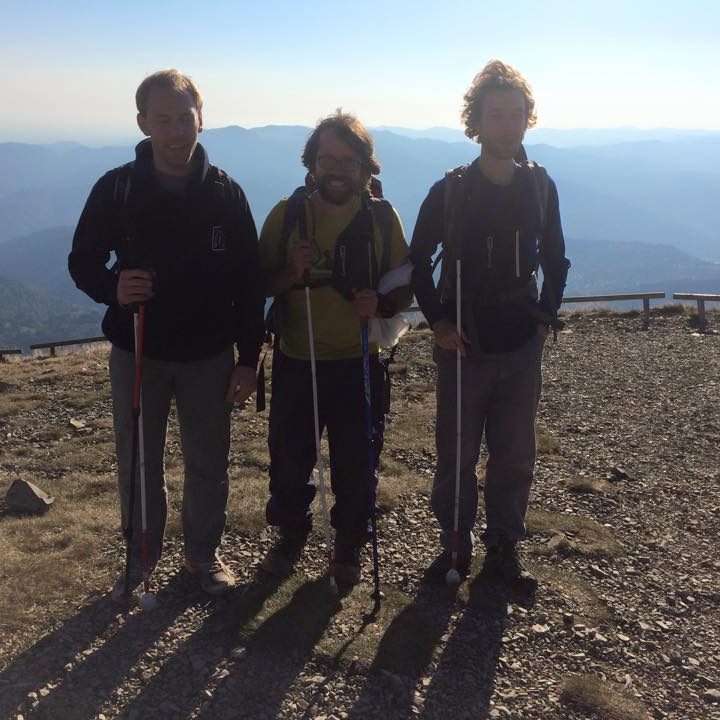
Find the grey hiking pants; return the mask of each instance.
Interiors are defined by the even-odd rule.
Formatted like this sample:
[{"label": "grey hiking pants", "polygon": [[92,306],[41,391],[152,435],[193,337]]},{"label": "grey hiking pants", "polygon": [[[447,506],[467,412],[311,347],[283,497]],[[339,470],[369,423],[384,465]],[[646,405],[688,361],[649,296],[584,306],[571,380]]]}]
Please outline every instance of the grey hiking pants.
[{"label": "grey hiking pants", "polygon": [[[533,476],[536,452],[534,423],[541,391],[541,363],[544,338],[538,334],[515,351],[496,354],[477,354],[463,359],[461,371],[462,390],[459,534],[461,555],[471,555],[473,540],[471,533],[477,516],[478,498],[478,483],[475,471],[484,431],[488,450],[484,490],[486,529],[482,539],[488,546],[503,540],[518,540],[525,536],[525,518]],[[454,520],[456,448],[456,352],[435,347],[434,355],[437,365],[437,410],[436,433],[437,463],[431,498],[431,507],[441,527],[441,543],[446,550],[451,550]]]},{"label": "grey hiking pants", "polygon": [[[186,557],[197,562],[211,562],[220,543],[226,520],[226,505],[228,494],[228,459],[230,439],[230,405],[225,400],[230,375],[234,366],[234,353],[231,347],[218,355],[197,361],[175,362],[145,358],[143,364],[142,403],[146,481],[149,559],[153,565],[160,558],[167,515],[167,492],[164,474],[164,453],[171,398],[175,398],[184,464],[182,519]],[[134,356],[114,346],[110,355],[110,370],[122,521],[125,528],[127,518],[132,459]],[[140,552],[140,478],[138,470],[134,505],[132,546],[134,554]]]}]

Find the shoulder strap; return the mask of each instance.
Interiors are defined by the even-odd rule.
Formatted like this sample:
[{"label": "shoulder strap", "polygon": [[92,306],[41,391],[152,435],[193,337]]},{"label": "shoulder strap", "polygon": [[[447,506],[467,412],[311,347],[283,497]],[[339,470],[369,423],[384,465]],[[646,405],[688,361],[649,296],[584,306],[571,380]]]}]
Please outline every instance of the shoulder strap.
[{"label": "shoulder strap", "polygon": [[468,184],[465,180],[470,165],[463,165],[447,171],[444,178],[443,215],[443,233],[441,250],[437,255],[432,267],[433,274],[439,263],[443,260],[439,285],[441,296],[445,296],[452,285],[449,273],[458,249],[458,224],[462,216],[468,193]]},{"label": "shoulder strap", "polygon": [[549,196],[549,177],[545,168],[541,165],[533,161],[528,161],[527,166],[531,174],[532,180],[532,184],[540,217],[540,222],[541,234],[544,235],[547,219],[547,208]]},{"label": "shoulder strap", "polygon": [[370,196],[370,207],[374,219],[377,224],[381,234],[382,244],[382,253],[379,272],[380,276],[384,275],[389,269],[392,243],[392,236],[394,224],[394,211],[391,204],[386,200],[380,197]]},{"label": "shoulder strap", "polygon": [[305,186],[301,186],[296,188],[287,200],[284,211],[280,242],[281,253],[283,254],[283,262],[289,238],[297,224],[301,238],[307,238],[307,228],[304,207],[305,200],[309,197]]},{"label": "shoulder strap", "polygon": [[145,253],[141,247],[137,231],[137,218],[139,214],[138,199],[138,193],[133,191],[133,181],[136,162],[132,161],[118,168],[113,189],[113,201],[119,221],[119,229],[125,249],[125,261],[132,266],[144,264]]},{"label": "shoulder strap", "polygon": [[119,207],[123,207],[127,205],[132,184],[132,175],[135,163],[133,161],[118,168],[113,191],[113,202]]}]

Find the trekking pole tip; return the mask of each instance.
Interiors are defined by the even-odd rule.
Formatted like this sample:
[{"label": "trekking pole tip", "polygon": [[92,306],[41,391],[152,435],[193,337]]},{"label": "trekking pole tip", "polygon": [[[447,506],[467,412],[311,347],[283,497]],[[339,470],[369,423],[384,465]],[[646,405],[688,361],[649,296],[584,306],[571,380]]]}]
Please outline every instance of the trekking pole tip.
[{"label": "trekking pole tip", "polygon": [[459,574],[457,570],[452,567],[446,574],[445,578],[446,584],[450,586],[454,586],[459,585],[461,579]]},{"label": "trekking pole tip", "polygon": [[140,597],[140,606],[143,612],[150,612],[156,608],[157,604],[157,598],[155,594],[151,592],[144,592]]}]

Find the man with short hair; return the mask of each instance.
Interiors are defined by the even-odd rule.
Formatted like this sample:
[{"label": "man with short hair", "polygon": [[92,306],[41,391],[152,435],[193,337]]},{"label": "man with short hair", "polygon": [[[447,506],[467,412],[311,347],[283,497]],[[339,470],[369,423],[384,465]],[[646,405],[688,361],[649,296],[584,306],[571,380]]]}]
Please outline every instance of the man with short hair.
[{"label": "man with short hair", "polygon": [[[437,464],[430,504],[440,525],[443,552],[430,569],[430,576],[443,577],[452,565],[453,550],[457,553],[456,569],[462,577],[468,573],[473,549],[473,528],[477,514],[478,488],[475,470],[484,431],[488,450],[484,488],[486,528],[482,537],[487,550],[482,574],[523,591],[535,591],[536,580],[521,564],[516,543],[525,536],[525,519],[536,453],[534,423],[541,390],[541,358],[549,327],[557,328],[557,311],[561,302],[568,268],[555,185],[539,165],[514,160],[521,155],[524,132],[535,124],[534,100],[528,83],[514,68],[494,59],[475,78],[465,97],[463,116],[467,136],[481,144],[480,156],[471,164],[450,172],[432,187],[421,207],[411,245],[415,291],[421,308],[434,332],[437,369]],[[461,439],[459,521],[455,529],[457,355],[461,354]],[[433,282],[431,258],[442,241],[442,271],[438,289]],[[461,268],[461,333],[456,328],[456,260]],[[539,301],[536,277],[539,262],[544,276]]]},{"label": "man with short hair", "polygon": [[[373,467],[368,470],[368,440],[365,427],[361,335],[362,321],[375,316],[389,317],[408,306],[411,298],[409,285],[382,296],[376,290],[379,274],[404,264],[408,252],[399,218],[387,201],[372,198],[368,192],[371,176],[380,171],[370,134],[354,116],[339,111],[320,122],[307,141],[301,160],[311,175],[310,184],[274,206],[261,231],[260,255],[267,276],[266,295],[276,297],[274,316],[279,337],[273,359],[269,438],[270,466],[270,496],[266,512],[268,523],[279,527],[279,538],[260,567],[272,575],[285,576],[292,572],[312,526],[311,504],[317,488],[310,482],[316,459],[310,343],[315,347],[320,433],[327,426],[330,453],[331,485],[336,500],[330,518],[336,533],[333,571],[337,582],[352,585],[360,581],[360,552],[368,537],[368,521],[371,515],[377,462],[382,445],[384,377],[375,346],[370,346],[373,421],[375,434]],[[310,288],[313,337],[309,337],[305,287]]]},{"label": "man with short hair", "polygon": [[[153,73],[143,81],[136,92],[137,122],[146,139],[137,146],[135,161],[105,174],[92,189],[75,232],[68,268],[77,286],[97,302],[109,305],[103,321],[103,331],[111,343],[110,371],[123,527],[140,527],[139,493],[135,494],[134,508],[129,508],[132,455],[134,358],[133,312],[141,305],[146,307],[142,393],[142,419],[147,500],[148,569],[153,569],[161,556],[167,509],[163,459],[170,402],[175,398],[185,468],[182,517],[185,548],[185,568],[209,594],[221,594],[234,585],[234,579],[217,554],[226,521],[231,407],[246,400],[255,388],[257,360],[262,339],[264,301],[254,221],[242,189],[221,170],[211,164],[197,137],[202,129],[202,98],[193,80],[174,69]],[[128,598],[142,580],[139,532],[132,533],[128,586],[122,573],[112,592],[114,599]],[[118,261],[110,268],[106,267],[112,252]]]}]

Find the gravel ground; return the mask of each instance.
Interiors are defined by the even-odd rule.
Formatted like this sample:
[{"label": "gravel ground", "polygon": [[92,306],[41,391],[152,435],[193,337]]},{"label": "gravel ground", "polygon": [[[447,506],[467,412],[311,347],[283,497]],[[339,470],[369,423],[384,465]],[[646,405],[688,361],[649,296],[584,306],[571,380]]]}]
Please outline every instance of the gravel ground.
[{"label": "gravel ground", "polygon": [[[596,718],[720,719],[720,550],[720,475],[720,335],[694,333],[685,315],[656,313],[644,333],[636,316],[577,314],[545,353],[544,394],[539,420],[552,442],[539,457],[526,552],[542,583],[534,602],[507,596],[472,575],[456,594],[422,584],[423,571],[437,552],[436,530],[423,492],[409,493],[380,516],[381,580],[384,597],[376,616],[365,615],[372,608],[370,580],[335,602],[327,592],[319,537],[314,537],[295,575],[283,584],[256,577],[255,567],[273,539],[270,533],[228,532],[223,551],[240,584],[228,598],[209,601],[180,574],[181,543],[171,539],[157,578],[159,606],[151,615],[116,607],[99,589],[62,618],[43,618],[44,635],[20,653],[5,659],[0,678],[0,718],[288,718],[324,720],[387,718],[510,718],[528,720]],[[402,344],[398,360],[404,371],[394,374],[395,411],[434,381],[430,353],[429,335],[415,331]],[[386,453],[423,479],[432,475],[434,442],[429,434],[421,448],[394,446],[390,423]],[[566,681],[573,675],[591,676],[623,700],[604,709],[598,700],[584,708],[568,695]],[[121,561],[123,547],[118,540],[104,549],[109,560]],[[590,540],[602,530],[613,542],[595,547]],[[370,558],[366,555],[365,578],[370,578]]]}]

